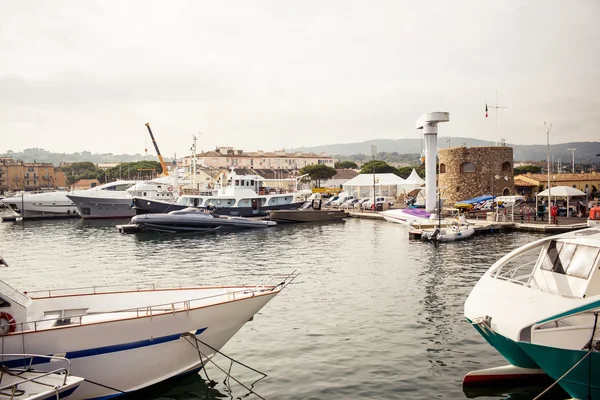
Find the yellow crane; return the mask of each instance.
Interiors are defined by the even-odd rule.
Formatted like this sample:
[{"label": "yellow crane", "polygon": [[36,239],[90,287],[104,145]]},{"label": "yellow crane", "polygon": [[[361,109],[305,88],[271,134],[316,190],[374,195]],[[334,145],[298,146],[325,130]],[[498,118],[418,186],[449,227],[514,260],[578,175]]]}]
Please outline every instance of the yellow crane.
[{"label": "yellow crane", "polygon": [[167,170],[166,165],[161,155],[158,147],[150,127],[150,123],[146,123],[145,126],[146,126],[148,130],[153,144],[157,154],[160,163],[163,170],[164,177],[165,176],[169,176],[169,174]]}]

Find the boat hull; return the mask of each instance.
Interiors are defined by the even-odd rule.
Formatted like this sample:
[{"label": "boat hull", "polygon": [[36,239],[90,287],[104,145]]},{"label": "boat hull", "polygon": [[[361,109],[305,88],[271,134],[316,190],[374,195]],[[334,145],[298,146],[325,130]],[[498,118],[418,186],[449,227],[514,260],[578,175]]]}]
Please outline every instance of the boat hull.
[{"label": "boat hull", "polygon": [[[600,353],[593,351],[580,363],[570,372],[559,381],[559,385],[572,397],[576,399],[600,398]],[[536,361],[545,372],[556,381],[560,378],[584,357],[589,352],[586,350],[574,350],[551,347],[523,342],[518,343],[522,348],[532,359]]]},{"label": "boat hull", "polygon": [[3,202],[7,207],[18,214],[24,219],[43,219],[66,218],[78,218],[79,216],[77,209],[73,203],[64,196],[64,200],[38,201],[23,201],[19,198],[14,198],[4,199]]},{"label": "boat hull", "polygon": [[132,205],[132,198],[99,198],[70,195],[68,196],[76,206],[80,215],[83,219],[124,218],[130,218],[136,215]]},{"label": "boat hull", "polygon": [[[20,352],[24,349],[37,354],[60,355],[71,360],[71,374],[87,379],[70,398],[75,399],[93,399],[111,397],[138,390],[188,372],[197,370],[213,356],[214,350],[200,343],[196,349],[195,337],[215,349],[220,349],[236,332],[280,291],[275,291],[201,307],[175,311],[168,311],[158,314],[80,325],[68,325],[55,328],[8,335],[3,338],[6,352]],[[37,369],[50,370],[55,365],[44,360],[33,360]],[[16,366],[23,360],[13,360]]]},{"label": "boat hull", "polygon": [[[273,205],[271,206],[262,206],[256,209],[249,207],[217,207],[213,210],[216,215],[249,217],[264,216],[268,215],[268,212],[274,210],[292,210],[300,208],[305,202],[293,202],[295,203]],[[169,213],[167,212],[182,210],[189,207],[188,205],[183,205],[139,198],[133,198],[133,202],[136,214]]]},{"label": "boat hull", "polygon": [[345,211],[341,210],[312,210],[307,209],[303,210],[274,210],[269,212],[270,219],[274,221],[287,223],[302,222],[321,222],[340,221],[344,221],[346,217]]},{"label": "boat hull", "polygon": [[222,217],[209,215],[205,216],[201,215],[201,210],[187,214],[180,215],[176,214],[151,214],[139,215],[132,218],[131,222],[146,230],[170,232],[212,231],[236,230],[251,229],[262,229],[276,225],[275,222],[263,221],[259,221],[242,217]]}]

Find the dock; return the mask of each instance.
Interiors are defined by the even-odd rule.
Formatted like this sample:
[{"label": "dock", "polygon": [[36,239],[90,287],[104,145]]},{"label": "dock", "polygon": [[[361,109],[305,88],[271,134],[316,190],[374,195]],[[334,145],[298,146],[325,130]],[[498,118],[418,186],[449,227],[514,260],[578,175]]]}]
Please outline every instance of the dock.
[{"label": "dock", "polygon": [[134,233],[141,232],[142,230],[139,225],[135,224],[123,224],[121,225],[117,225],[117,228],[118,232],[123,234],[128,233]]}]

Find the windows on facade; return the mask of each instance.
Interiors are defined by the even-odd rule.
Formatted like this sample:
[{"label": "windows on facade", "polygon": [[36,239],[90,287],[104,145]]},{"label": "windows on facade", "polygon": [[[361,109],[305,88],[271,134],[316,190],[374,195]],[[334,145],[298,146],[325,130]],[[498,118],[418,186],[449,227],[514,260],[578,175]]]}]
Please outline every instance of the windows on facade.
[{"label": "windows on facade", "polygon": [[466,162],[462,164],[461,163],[460,172],[463,173],[471,173],[476,172],[476,165],[470,162]]},{"label": "windows on facade", "polygon": [[502,164],[502,172],[511,172],[511,163],[507,161]]},{"label": "windows on facade", "polygon": [[441,174],[446,172],[446,167],[444,163],[440,163],[439,168],[439,173]]}]

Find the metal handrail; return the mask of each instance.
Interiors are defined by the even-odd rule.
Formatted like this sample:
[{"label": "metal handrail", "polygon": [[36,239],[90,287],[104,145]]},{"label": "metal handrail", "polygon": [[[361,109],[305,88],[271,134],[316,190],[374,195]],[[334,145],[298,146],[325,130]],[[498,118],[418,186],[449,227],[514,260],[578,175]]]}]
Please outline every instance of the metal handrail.
[{"label": "metal handrail", "polygon": [[[292,273],[285,275],[272,275],[270,281],[278,277],[285,279],[277,285],[269,285],[239,286],[240,290],[231,291],[214,295],[182,300],[178,301],[117,310],[90,313],[73,315],[68,317],[61,316],[54,318],[48,318],[32,321],[21,322],[16,324],[1,324],[0,328],[12,325],[20,325],[21,331],[25,331],[24,325],[33,324],[33,330],[37,332],[39,323],[44,323],[50,321],[56,321],[74,318],[79,320],[79,325],[82,325],[82,318],[86,316],[110,313],[136,312],[136,317],[140,317],[140,312],[145,316],[153,316],[156,312],[161,313],[174,312],[177,310],[189,311],[191,308],[191,302],[213,299],[225,296],[226,297],[232,296],[232,300],[236,300],[236,294],[242,293],[249,294],[253,297],[256,292],[265,292],[269,287],[272,292],[280,285],[282,291],[288,285],[300,274],[295,269]],[[226,286],[217,286],[213,288],[229,288]],[[181,307],[176,307],[176,305],[181,305]]]},{"label": "metal handrail", "polygon": [[[49,375],[58,374],[64,374],[63,385],[65,385],[68,378],[70,376],[71,366],[70,360],[66,358],[62,357],[33,354],[23,354],[25,353],[9,354],[4,353],[0,355],[3,363],[5,357],[20,357],[24,359],[29,358],[29,362],[25,370],[28,371],[34,371],[42,374],[31,378],[23,379],[19,381],[8,385],[0,386],[0,391],[14,387],[26,382],[30,382],[32,381],[38,383],[36,380]],[[32,368],[34,358],[42,358],[47,359],[50,361],[56,360],[66,362],[68,366],[49,371],[38,371],[32,370]],[[8,368],[11,369],[19,369],[17,368]]]},{"label": "metal handrail", "polygon": [[[111,285],[101,285],[67,288],[49,289],[26,291],[27,295],[41,293],[48,293],[48,297],[52,297],[53,292],[56,297],[56,292],[68,292],[88,290],[88,292],[78,293],[76,294],[100,294],[110,292],[106,289],[128,288],[132,288],[132,291],[159,290],[154,283],[150,283],[146,284],[133,284]],[[272,275],[266,277],[263,281],[258,284],[222,285],[214,285],[213,288],[248,287],[255,287],[261,285],[265,286],[268,282],[280,277],[289,277],[297,271],[295,271],[290,274]],[[185,288],[181,286],[177,287],[169,289],[194,289],[194,287]],[[98,291],[98,289],[103,289],[102,291]]]}]

